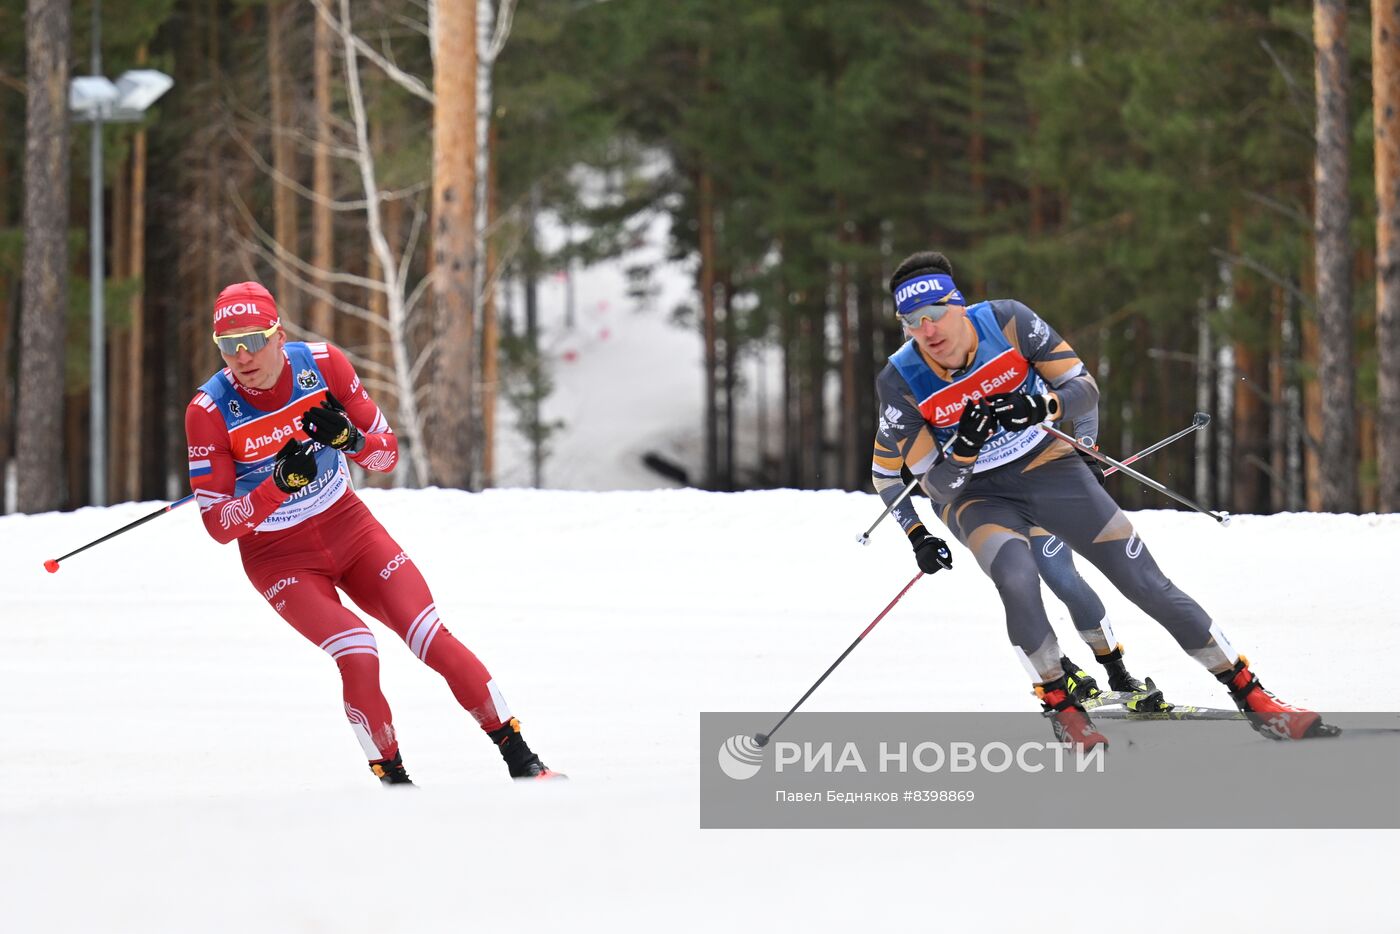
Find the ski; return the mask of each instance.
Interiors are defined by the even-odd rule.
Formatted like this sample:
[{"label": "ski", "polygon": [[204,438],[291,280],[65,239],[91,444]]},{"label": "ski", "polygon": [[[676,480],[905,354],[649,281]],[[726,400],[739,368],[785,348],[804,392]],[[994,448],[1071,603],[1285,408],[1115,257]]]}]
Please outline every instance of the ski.
[{"label": "ski", "polygon": [[1093,711],[1093,716],[1111,719],[1142,720],[1246,720],[1246,715],[1239,710],[1185,705],[1170,705],[1167,709],[1151,710],[1134,709],[1135,704],[1156,694],[1160,700],[1160,692],[1150,677],[1145,682],[1149,690],[1145,693],[1138,692],[1106,691],[1083,702],[1086,709]]},{"label": "ski", "polygon": [[[1229,709],[1178,705],[1167,711],[1143,712],[1133,711],[1122,705],[1123,698],[1134,696],[1123,692],[1107,692],[1084,703],[1087,709],[1093,709],[1093,718],[1132,721],[1225,721],[1248,720],[1249,716],[1244,712]],[[1342,727],[1325,723],[1319,725],[1319,732],[1305,739],[1331,739],[1345,736],[1356,738],[1367,736],[1392,736],[1400,734],[1400,727]]]},{"label": "ski", "polygon": [[[1082,702],[1086,710],[1098,710],[1120,708],[1135,715],[1143,715],[1168,712],[1176,706],[1165,702],[1161,691],[1156,686],[1152,679],[1145,680],[1146,690],[1141,692],[1119,691],[1103,691]],[[1146,710],[1140,709],[1145,703],[1152,709]]]},{"label": "ski", "polygon": [[[1229,720],[1247,720],[1246,714],[1237,710],[1179,705],[1165,711],[1146,711],[1142,712],[1131,710],[1124,706],[1116,706],[1111,700],[1109,706],[1097,705],[1092,708],[1094,718],[1131,720],[1136,721]],[[1089,701],[1084,705],[1089,708]]]}]

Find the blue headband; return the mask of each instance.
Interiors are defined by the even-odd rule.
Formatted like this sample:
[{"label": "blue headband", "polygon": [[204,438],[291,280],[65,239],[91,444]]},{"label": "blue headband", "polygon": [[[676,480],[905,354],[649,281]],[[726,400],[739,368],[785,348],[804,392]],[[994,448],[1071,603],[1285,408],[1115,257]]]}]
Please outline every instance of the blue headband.
[{"label": "blue headband", "polygon": [[903,283],[893,292],[897,314],[906,314],[921,306],[946,302],[949,304],[964,305],[964,300],[950,275],[938,273],[918,276]]}]

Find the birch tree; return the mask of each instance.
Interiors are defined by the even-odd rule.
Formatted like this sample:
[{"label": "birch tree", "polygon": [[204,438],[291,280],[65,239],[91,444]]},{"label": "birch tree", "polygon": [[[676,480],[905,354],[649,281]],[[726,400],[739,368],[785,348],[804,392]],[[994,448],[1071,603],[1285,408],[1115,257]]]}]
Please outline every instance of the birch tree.
[{"label": "birch tree", "polygon": [[499,7],[491,0],[478,0],[477,151],[477,209],[475,239],[476,273],[475,288],[481,313],[481,376],[478,395],[479,452],[479,479],[482,486],[492,486],[494,482],[495,410],[498,386],[499,340],[494,298],[499,251],[487,240],[498,215],[495,197],[492,133],[494,104],[493,81],[494,65],[509,36],[514,16],[515,0],[501,0]]},{"label": "birch tree", "polygon": [[[269,100],[272,125],[274,235],[279,243],[298,254],[298,215],[296,193],[287,180],[296,179],[295,148],[292,132],[294,124],[292,116],[293,92],[289,63],[288,39],[293,23],[293,0],[272,0],[267,7],[267,43]],[[283,270],[277,272],[275,293],[279,303],[279,312],[292,320],[298,320],[298,294]],[[328,339],[332,336],[327,326],[322,332]],[[325,303],[317,303],[318,313]],[[328,260],[323,268],[331,268]],[[317,210],[326,210],[318,204]]]},{"label": "birch tree", "polygon": [[[332,194],[332,176],[329,143],[331,135],[331,50],[335,38],[330,18],[320,14],[316,20],[313,57],[316,142],[313,158],[313,188],[317,195],[312,200],[312,262],[320,269],[331,270],[334,264],[332,211],[329,205]],[[312,302],[310,320],[313,328],[320,333],[330,337],[332,316],[329,300],[318,299]]]},{"label": "birch tree", "polygon": [[[342,272],[320,264],[328,259],[313,222],[313,258],[309,262],[257,221],[237,191],[229,192],[251,231],[250,250],[310,301],[312,309],[310,330],[288,324],[293,335],[325,340],[335,313],[365,321],[373,336],[377,333],[388,344],[391,363],[387,366],[375,359],[344,348],[366,385],[377,392],[388,391],[394,402],[396,430],[402,435],[401,469],[414,485],[423,486],[429,481],[418,392],[429,359],[426,351],[411,344],[412,319],[429,281],[424,277],[413,283],[411,269],[425,215],[417,209],[406,243],[396,249],[385,232],[384,209],[386,202],[411,200],[424,186],[388,192],[380,185],[360,70],[360,58],[365,45],[355,32],[348,0],[332,9],[328,0],[311,0],[318,18],[343,53],[348,116],[346,139],[337,138],[333,113],[315,122],[329,134],[312,140],[315,153],[350,162],[359,181],[361,198],[340,200],[321,190],[318,180],[308,189],[259,159],[255,149],[245,141],[244,149],[267,175],[313,204],[313,216],[363,211],[369,251],[365,267],[374,273],[373,277]],[[362,305],[337,295],[336,286],[362,290],[373,298]],[[318,48],[317,58],[329,61],[330,48]],[[272,126],[273,134],[290,132],[292,128]],[[324,305],[326,314],[316,313],[315,307]]]}]

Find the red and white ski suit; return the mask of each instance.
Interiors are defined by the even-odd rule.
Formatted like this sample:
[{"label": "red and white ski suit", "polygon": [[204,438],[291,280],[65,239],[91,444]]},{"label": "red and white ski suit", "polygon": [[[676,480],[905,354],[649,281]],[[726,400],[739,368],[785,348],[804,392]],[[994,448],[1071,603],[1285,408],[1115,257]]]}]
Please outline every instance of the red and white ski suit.
[{"label": "red and white ski suit", "polygon": [[350,420],[365,436],[364,447],[349,458],[367,470],[389,472],[397,462],[397,439],[342,352],[328,343],[288,343],[283,351],[286,363],[275,387],[260,391],[238,384],[228,368],[212,377],[187,407],[185,420],[192,486],[208,533],[221,544],[237,539],[247,577],[268,602],[295,629],[335,660],[342,677],[345,712],[370,761],[392,758],[398,750],[390,708],[380,689],[378,650],[374,634],[357,615],[340,602],[337,587],[363,611],[391,628],[423,662],[443,676],[459,703],[488,732],[511,720],[511,713],[483,664],[442,625],[427,583],[405,550],[389,535],[351,488],[343,454],[327,447],[317,450],[318,467],[325,467],[309,487],[291,496],[278,488],[270,476],[275,453],[290,438],[309,441],[301,426],[302,415],[330,392],[343,404]]}]

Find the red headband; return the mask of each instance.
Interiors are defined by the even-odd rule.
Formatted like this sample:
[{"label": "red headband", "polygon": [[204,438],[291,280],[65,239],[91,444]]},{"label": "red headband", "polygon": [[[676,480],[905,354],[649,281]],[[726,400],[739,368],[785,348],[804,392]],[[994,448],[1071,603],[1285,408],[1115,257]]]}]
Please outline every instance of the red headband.
[{"label": "red headband", "polygon": [[213,330],[216,335],[254,327],[264,330],[280,324],[276,303],[268,290],[258,283],[249,281],[230,285],[223,289],[216,300],[213,316]]}]

